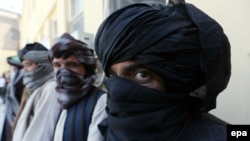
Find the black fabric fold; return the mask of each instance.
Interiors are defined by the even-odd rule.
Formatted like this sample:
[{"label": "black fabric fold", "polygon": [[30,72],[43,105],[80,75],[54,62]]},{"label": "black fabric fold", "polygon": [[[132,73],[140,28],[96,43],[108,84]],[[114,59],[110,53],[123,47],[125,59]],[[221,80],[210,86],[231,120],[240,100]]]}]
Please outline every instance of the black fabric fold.
[{"label": "black fabric fold", "polygon": [[109,141],[111,140],[118,141],[130,141],[134,140],[139,141],[164,141],[169,140],[173,141],[178,140],[188,123],[190,116],[190,106],[189,101],[188,94],[180,94],[163,92],[142,86],[139,85],[129,80],[122,78],[112,76],[114,77],[109,78],[105,83],[109,92],[107,100],[107,111],[108,115],[107,124],[108,126],[107,131],[109,134],[104,138]]}]

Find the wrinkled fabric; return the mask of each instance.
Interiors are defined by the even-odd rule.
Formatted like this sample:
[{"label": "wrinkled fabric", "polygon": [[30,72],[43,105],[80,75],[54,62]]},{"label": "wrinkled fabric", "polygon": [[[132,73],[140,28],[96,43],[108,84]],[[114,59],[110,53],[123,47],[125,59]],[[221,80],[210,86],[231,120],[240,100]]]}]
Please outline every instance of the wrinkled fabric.
[{"label": "wrinkled fabric", "polygon": [[[32,43],[26,44],[24,48],[18,51],[18,56],[22,62],[25,59],[31,60],[39,62],[44,62],[42,61],[48,62],[48,49],[44,46],[41,44],[37,42]],[[39,53],[40,51],[40,55]]]},{"label": "wrinkled fabric", "polygon": [[43,51],[39,51],[38,49],[38,51],[34,50],[32,50],[23,55],[22,59],[29,60],[31,60],[37,63],[41,63],[39,64],[45,63],[49,63],[48,56],[48,52],[47,50]]},{"label": "wrinkled fabric", "polygon": [[[193,124],[195,118],[200,119],[201,112],[205,113],[216,107],[216,98],[219,93],[226,88],[231,74],[230,49],[230,44],[220,25],[214,20],[191,4],[181,3],[170,7],[164,5],[151,3],[145,4],[134,4],[123,8],[113,13],[101,24],[96,35],[95,44],[96,53],[102,64],[105,72],[109,78],[106,84],[108,90],[107,103],[107,129],[105,133],[105,140],[110,141],[124,140],[151,141],[157,140],[162,141],[170,140],[173,141],[189,141],[185,133]],[[110,68],[113,64],[130,60],[144,66],[158,75],[164,82],[166,88],[166,92],[153,91],[148,88],[134,84],[124,79],[110,76]]]},{"label": "wrinkled fabric", "polygon": [[145,4],[135,4],[121,9],[115,12],[103,22],[98,31],[95,42],[95,50],[102,64],[106,74],[109,75],[109,67],[113,64],[127,60],[132,60],[138,63],[145,64],[150,69],[157,73],[164,81],[168,90],[175,91],[180,91],[191,92],[205,85],[206,91],[201,109],[206,112],[216,107],[216,98],[219,93],[226,88],[231,73],[230,50],[230,44],[220,25],[215,21],[204,13],[192,5],[181,3],[172,7],[164,6],[153,6]]},{"label": "wrinkled fabric", "polygon": [[78,100],[85,96],[89,91],[91,87],[92,87],[95,80],[95,76],[93,75],[92,75],[85,77],[72,71],[68,69],[59,69],[56,74],[56,79],[57,85],[56,90],[59,94],[58,95],[58,99],[57,99],[59,103],[63,108],[67,108],[69,107]]},{"label": "wrinkled fabric", "polygon": [[19,58],[23,61],[24,60],[30,60],[36,63],[37,67],[38,68],[32,71],[25,71],[23,75],[23,83],[32,91],[39,87],[47,81],[53,77],[53,69],[49,61],[48,54],[48,49],[44,46],[41,44],[37,42],[33,42],[35,43],[26,44],[24,48],[19,50],[18,53]]},{"label": "wrinkled fabric", "polygon": [[21,115],[20,116],[17,122],[16,127],[13,134],[13,140],[11,141],[52,141],[54,135],[54,131],[61,111],[60,105],[56,102],[56,94],[57,92],[55,91],[56,83],[53,79],[50,79],[34,91],[33,93],[27,101]]},{"label": "wrinkled fabric", "polygon": [[[52,94],[56,93],[53,91],[55,87],[49,82],[53,81],[53,71],[52,67],[49,62],[48,57],[48,49],[40,43],[34,42],[35,43],[26,44],[23,49],[19,50],[18,55],[22,61],[26,60],[30,60],[36,63],[37,68],[32,71],[24,71],[23,81],[29,90],[24,93],[23,94],[21,106],[25,109],[19,109],[18,113],[21,112],[20,116],[16,117],[15,122],[16,122],[15,127],[13,133],[13,141],[27,141],[34,140],[33,136],[38,141],[42,139],[47,140],[52,136],[54,128],[55,123],[60,110],[56,102],[51,103],[49,102],[54,100]],[[29,98],[25,100],[26,96]]]},{"label": "wrinkled fabric", "polygon": [[179,139],[184,130],[188,124],[190,117],[190,106],[188,97],[188,93],[167,93],[163,92],[153,89],[141,86],[129,80],[123,78],[112,76],[105,83],[107,87],[108,92],[107,101],[107,109],[108,117],[107,122],[109,135],[108,133],[105,140],[112,141],[134,141],[132,140],[141,141],[174,141]]},{"label": "wrinkled fabric", "polygon": [[95,61],[93,50],[89,48],[87,44],[79,40],[74,39],[73,37],[66,33],[62,35],[52,47],[52,48],[49,52],[49,58],[51,62],[54,57],[54,55],[60,52],[66,51],[71,52],[77,57],[80,62],[84,65],[86,69],[89,74],[95,74],[96,63],[96,59]]},{"label": "wrinkled fabric", "polygon": [[53,70],[50,64],[48,63],[46,64],[37,64],[38,68],[32,71],[26,72],[23,73],[23,81],[24,85],[32,91],[33,91],[39,87],[43,84],[48,80],[52,78],[53,78],[54,74],[53,75]]},{"label": "wrinkled fabric", "polygon": [[75,39],[70,35],[68,33],[64,33],[61,37],[58,38],[57,42],[53,45],[51,50],[49,52],[49,56],[50,62],[52,62],[54,57],[55,58],[61,58],[65,59],[70,56],[66,56],[68,55],[75,55],[80,63],[83,65],[86,70],[86,72],[85,76],[82,76],[68,69],[60,69],[56,74],[57,86],[56,90],[60,93],[58,96],[58,100],[60,104],[61,104],[63,108],[68,108],[78,100],[88,93],[88,92],[90,88],[94,83],[95,79],[96,59],[95,61],[93,50],[89,48],[87,44],[81,41]]},{"label": "wrinkled fabric", "polygon": [[84,98],[82,98],[73,105],[67,109],[63,109],[62,113],[61,113],[56,127],[53,141],[85,141],[87,140],[88,130],[89,126],[93,119],[92,115],[94,108],[96,104],[99,100],[99,98],[103,93],[104,92],[95,87],[92,87],[90,91],[88,93]]}]

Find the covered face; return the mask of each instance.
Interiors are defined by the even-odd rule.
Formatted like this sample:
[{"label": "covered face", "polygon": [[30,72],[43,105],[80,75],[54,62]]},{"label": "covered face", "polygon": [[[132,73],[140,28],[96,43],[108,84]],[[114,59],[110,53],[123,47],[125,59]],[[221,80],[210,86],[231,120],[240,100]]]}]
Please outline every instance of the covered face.
[{"label": "covered face", "polygon": [[49,79],[53,77],[53,70],[50,64],[48,57],[48,49],[44,46],[41,44],[37,42],[32,43],[26,44],[24,48],[19,50],[18,55],[22,62],[23,66],[24,73],[23,78],[23,83],[29,88],[33,91],[34,90],[39,87]]},{"label": "covered face", "polygon": [[74,39],[72,36],[67,33],[62,35],[52,47],[49,53],[49,57],[55,71],[55,76],[57,84],[56,90],[59,92],[58,98],[58,102],[62,105],[63,108],[67,108],[74,104],[78,100],[87,94],[93,85],[95,78],[95,71],[96,65],[93,50],[89,48],[87,44],[78,40]]},{"label": "covered face", "polygon": [[110,15],[101,25],[96,36],[95,45],[96,52],[102,64],[106,74],[109,76],[111,67],[114,64],[129,60],[132,60],[138,64],[142,64],[162,78],[168,91],[173,92],[180,92],[189,93],[191,97],[197,97],[202,100],[202,109],[206,112],[216,107],[216,98],[219,93],[226,88],[231,74],[230,49],[230,44],[220,25],[214,20],[204,13],[192,5],[180,3],[171,7],[153,3],[151,4],[140,3],[131,5],[123,8]]}]

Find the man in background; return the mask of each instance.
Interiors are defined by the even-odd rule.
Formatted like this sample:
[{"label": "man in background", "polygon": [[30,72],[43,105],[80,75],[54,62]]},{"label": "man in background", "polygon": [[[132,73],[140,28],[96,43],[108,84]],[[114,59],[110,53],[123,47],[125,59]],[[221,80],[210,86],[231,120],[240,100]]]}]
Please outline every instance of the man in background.
[{"label": "man in background", "polygon": [[12,133],[11,131],[13,126],[14,126],[14,121],[17,114],[21,99],[24,87],[23,81],[22,64],[20,60],[17,56],[11,56],[7,58],[7,62],[10,66],[10,72],[9,77],[8,79],[6,74],[5,78],[6,76],[6,84],[4,92],[5,92],[5,103],[6,107],[5,111],[6,111],[4,126],[2,136],[2,140],[5,141],[11,141]]},{"label": "man in background", "polygon": [[99,100],[99,98],[104,92],[100,89],[94,86],[94,84],[96,77],[95,71],[96,69],[96,61],[93,50],[89,48],[87,44],[81,41],[75,39],[67,33],[64,33],[52,47],[50,50],[50,59],[54,69],[56,81],[57,82],[56,91],[58,92],[57,97],[57,101],[63,109],[61,113],[55,129],[54,141],[87,141],[89,130],[89,125],[92,120],[92,114],[97,101]]},{"label": "man in background", "polygon": [[[24,75],[23,76],[23,81],[27,89],[27,93],[23,94],[23,100],[22,98],[23,106],[19,109],[20,117],[16,117],[16,124],[13,135],[13,141],[35,141],[48,140],[52,138],[54,131],[54,127],[57,121],[60,110],[59,104],[55,103],[55,88],[56,84],[53,78],[54,75],[53,70],[48,58],[48,49],[39,43],[35,42],[35,43],[26,44],[24,48],[19,51],[19,56],[22,62]],[[47,102],[51,100],[53,102]]]}]

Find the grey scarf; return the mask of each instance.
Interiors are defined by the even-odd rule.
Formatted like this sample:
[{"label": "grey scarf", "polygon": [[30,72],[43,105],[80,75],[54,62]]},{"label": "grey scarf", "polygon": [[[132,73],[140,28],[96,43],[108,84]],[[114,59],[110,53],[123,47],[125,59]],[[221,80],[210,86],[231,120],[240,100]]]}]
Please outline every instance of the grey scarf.
[{"label": "grey scarf", "polygon": [[33,91],[44,83],[49,79],[53,77],[53,70],[50,64],[44,63],[42,64],[38,64],[38,68],[36,70],[28,72],[24,72],[23,78],[23,82],[27,87]]}]

